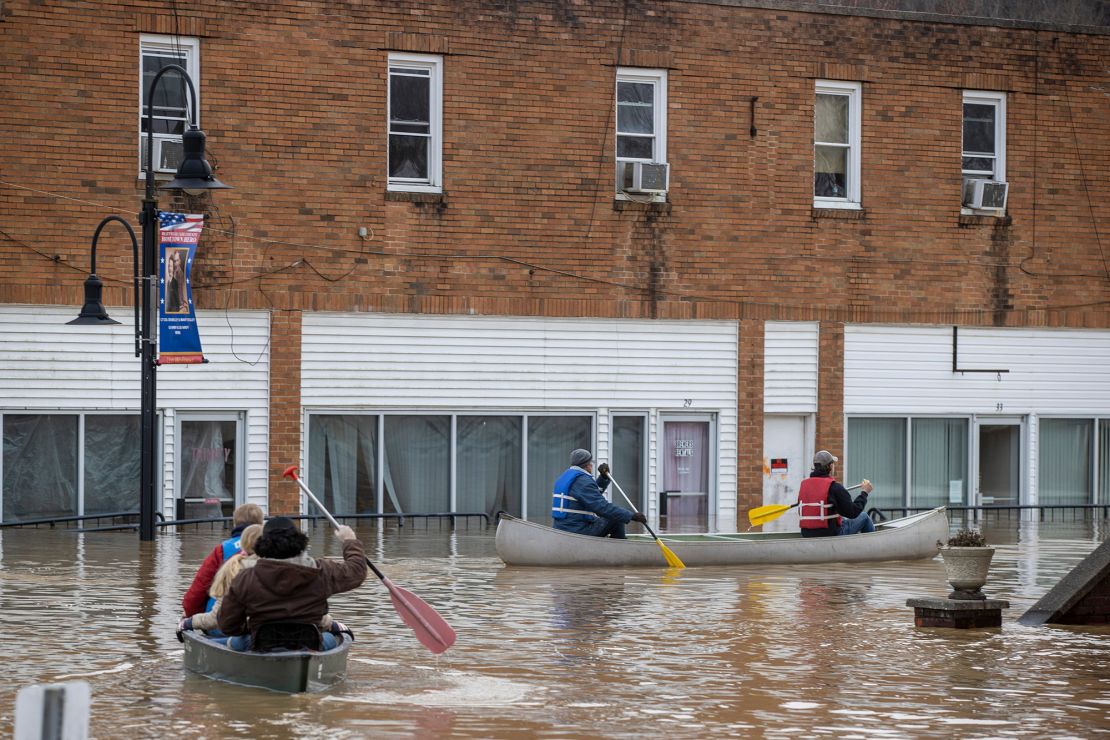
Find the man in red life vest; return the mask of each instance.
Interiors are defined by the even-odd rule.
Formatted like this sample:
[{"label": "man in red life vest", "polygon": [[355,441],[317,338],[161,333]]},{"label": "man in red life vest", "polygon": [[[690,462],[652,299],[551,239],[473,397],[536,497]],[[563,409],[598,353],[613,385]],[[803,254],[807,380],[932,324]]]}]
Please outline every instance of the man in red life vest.
[{"label": "man in red life vest", "polygon": [[874,524],[865,511],[869,493],[874,489],[867,479],[862,482],[860,495],[853,502],[847,489],[833,478],[838,458],[824,449],[815,454],[812,475],[801,483],[799,494],[799,519],[802,537],[817,537],[868,533],[874,531]]}]

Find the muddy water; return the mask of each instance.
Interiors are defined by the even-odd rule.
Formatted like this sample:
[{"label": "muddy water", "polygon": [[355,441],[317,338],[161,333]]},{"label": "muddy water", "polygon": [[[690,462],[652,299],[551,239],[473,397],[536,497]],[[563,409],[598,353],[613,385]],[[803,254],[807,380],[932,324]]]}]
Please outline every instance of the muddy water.
[{"label": "muddy water", "polygon": [[[393,579],[434,605],[460,634],[457,646],[438,659],[423,649],[396,616],[385,591],[376,580],[332,601],[332,610],[357,633],[347,682],[322,694],[290,696],[224,684],[184,672],[174,631],[182,592],[205,553],[222,537],[219,531],[170,533],[142,547],[133,533],[78,534],[59,530],[7,530],[0,533],[0,643],[6,680],[0,686],[0,734],[11,735],[15,693],[26,684],[84,679],[93,694],[92,737],[560,737],[662,735],[675,737],[811,735],[893,737],[1089,737],[1110,732],[1110,629],[1022,628],[1015,620],[1108,533],[1088,524],[1014,524],[986,533],[998,546],[987,592],[1012,603],[1000,630],[964,631],[915,629],[906,597],[944,595],[943,565],[936,561],[865,566],[725,568],[593,572],[505,568],[493,553],[493,530],[358,528],[370,554]],[[339,554],[331,535],[321,528],[312,535],[313,554]]]}]

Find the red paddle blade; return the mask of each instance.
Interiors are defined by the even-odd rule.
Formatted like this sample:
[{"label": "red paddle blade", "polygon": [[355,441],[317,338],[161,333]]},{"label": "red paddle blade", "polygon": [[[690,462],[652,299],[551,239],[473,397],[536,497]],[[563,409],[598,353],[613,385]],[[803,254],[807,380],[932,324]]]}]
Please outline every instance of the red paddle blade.
[{"label": "red paddle blade", "polygon": [[429,605],[421,599],[407,590],[392,583],[388,578],[383,576],[381,580],[389,591],[393,605],[403,622],[411,628],[417,638],[427,649],[436,654],[443,653],[456,642],[456,633],[444,619]]}]

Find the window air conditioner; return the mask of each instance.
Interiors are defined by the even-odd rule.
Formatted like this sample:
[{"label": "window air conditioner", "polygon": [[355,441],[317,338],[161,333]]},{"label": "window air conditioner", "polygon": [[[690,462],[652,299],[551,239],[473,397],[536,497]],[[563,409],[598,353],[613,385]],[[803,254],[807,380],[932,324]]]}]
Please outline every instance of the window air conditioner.
[{"label": "window air conditioner", "polygon": [[[155,172],[164,173],[175,173],[183,158],[183,142],[179,139],[160,138],[154,137],[154,149],[153,166]],[[144,134],[141,145],[141,169],[145,170],[147,151],[147,139]]]},{"label": "window air conditioner", "polygon": [[1006,205],[1008,190],[1008,183],[998,181],[982,179],[969,179],[964,179],[962,204],[966,207],[976,209],[1004,210]]},{"label": "window air conditioner", "polygon": [[668,191],[669,179],[669,163],[623,162],[623,168],[621,190],[629,193],[663,194]]}]

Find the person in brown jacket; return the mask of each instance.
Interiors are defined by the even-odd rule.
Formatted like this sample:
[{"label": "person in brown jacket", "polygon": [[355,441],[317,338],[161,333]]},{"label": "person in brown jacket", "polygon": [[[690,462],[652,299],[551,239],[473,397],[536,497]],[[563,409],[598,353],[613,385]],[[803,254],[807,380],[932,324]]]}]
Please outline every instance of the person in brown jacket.
[{"label": "person in brown jacket", "polygon": [[[327,600],[332,595],[352,590],[362,584],[368,572],[364,549],[349,526],[340,526],[335,534],[343,543],[343,558],[341,562],[314,559],[307,554],[308,537],[287,517],[276,517],[266,522],[255,549],[259,559],[253,568],[245,569],[237,576],[224,596],[218,615],[219,630],[231,636],[227,646],[237,650],[248,650],[262,625],[274,622],[295,622],[318,624],[329,611]],[[324,649],[338,645],[338,638],[332,633],[324,633]]]}]

